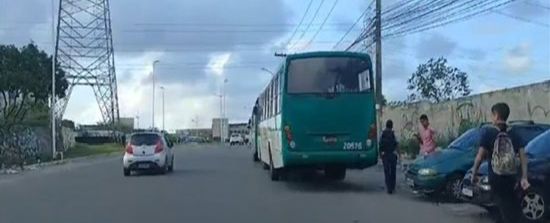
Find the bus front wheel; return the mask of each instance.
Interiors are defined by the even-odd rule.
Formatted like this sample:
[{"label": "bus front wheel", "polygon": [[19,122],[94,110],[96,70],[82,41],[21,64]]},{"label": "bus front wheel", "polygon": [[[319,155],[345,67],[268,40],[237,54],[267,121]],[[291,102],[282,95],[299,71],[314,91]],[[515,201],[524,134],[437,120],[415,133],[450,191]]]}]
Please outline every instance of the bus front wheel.
[{"label": "bus front wheel", "polygon": [[336,180],[340,181],[345,179],[346,173],[346,169],[343,167],[327,167],[325,170],[325,176],[330,179],[332,180]]}]

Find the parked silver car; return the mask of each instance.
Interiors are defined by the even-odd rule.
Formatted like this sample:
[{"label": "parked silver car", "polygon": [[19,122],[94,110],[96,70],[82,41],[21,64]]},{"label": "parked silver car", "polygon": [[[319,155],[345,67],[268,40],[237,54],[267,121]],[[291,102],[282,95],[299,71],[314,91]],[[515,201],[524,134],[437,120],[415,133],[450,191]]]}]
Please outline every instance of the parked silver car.
[{"label": "parked silver car", "polygon": [[123,172],[125,176],[129,176],[133,170],[156,170],[162,174],[173,171],[174,165],[174,154],[172,148],[172,143],[168,141],[162,133],[156,132],[138,132],[140,133],[135,133],[130,136],[128,142],[123,159]]}]

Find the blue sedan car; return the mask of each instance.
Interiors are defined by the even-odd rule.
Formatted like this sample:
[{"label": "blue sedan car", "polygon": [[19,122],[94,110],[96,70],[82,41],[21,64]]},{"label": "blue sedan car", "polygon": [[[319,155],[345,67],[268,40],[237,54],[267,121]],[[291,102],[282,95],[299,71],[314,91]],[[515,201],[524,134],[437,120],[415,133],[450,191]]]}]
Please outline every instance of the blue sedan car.
[{"label": "blue sedan car", "polygon": [[[550,202],[550,130],[548,130],[529,142],[525,149],[528,160],[528,176],[531,188],[524,192],[518,192],[520,197],[523,216],[527,222],[539,222],[550,217],[550,205],[547,203]],[[462,193],[465,200],[485,207],[490,211],[494,211],[492,198],[490,193],[491,189],[488,178],[488,163],[484,162],[480,167],[479,173],[480,181],[477,185],[471,185],[471,170],[467,173],[464,179]]]}]

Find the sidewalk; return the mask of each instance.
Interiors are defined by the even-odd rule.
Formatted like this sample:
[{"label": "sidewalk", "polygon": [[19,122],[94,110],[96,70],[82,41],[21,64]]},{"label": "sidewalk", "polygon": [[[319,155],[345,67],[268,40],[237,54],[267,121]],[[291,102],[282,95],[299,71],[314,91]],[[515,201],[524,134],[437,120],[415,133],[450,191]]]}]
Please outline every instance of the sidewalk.
[{"label": "sidewalk", "polygon": [[55,160],[47,162],[25,165],[22,171],[19,167],[13,168],[8,168],[0,169],[0,176],[5,175],[10,175],[19,174],[24,172],[31,171],[51,166],[62,165],[70,163],[75,163],[87,160],[97,159],[106,157],[110,157],[118,155],[122,155],[121,153],[117,151],[117,152],[106,153],[102,154],[91,155],[87,156],[71,158],[60,160]]}]

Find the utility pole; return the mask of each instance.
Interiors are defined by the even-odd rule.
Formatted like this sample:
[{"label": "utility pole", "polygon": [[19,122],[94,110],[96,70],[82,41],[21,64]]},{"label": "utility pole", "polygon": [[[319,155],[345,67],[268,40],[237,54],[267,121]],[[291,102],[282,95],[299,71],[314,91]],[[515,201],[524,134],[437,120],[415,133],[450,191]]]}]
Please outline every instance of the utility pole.
[{"label": "utility pole", "polygon": [[376,50],[375,81],[376,101],[377,114],[378,118],[377,123],[378,127],[377,128],[377,132],[381,132],[382,108],[382,51],[382,45],[381,36],[382,32],[381,27],[381,0],[376,0],[376,28],[375,32]]},{"label": "utility pole", "polygon": [[162,85],[160,88],[162,91],[162,130],[165,130],[165,89]]},{"label": "utility pole", "polygon": [[[55,78],[56,68],[56,56],[52,56],[52,71],[51,80],[52,84],[51,89],[52,87],[51,103],[50,107],[51,111],[51,123],[52,145],[52,156],[54,160],[56,157],[56,138],[57,140],[56,133],[56,106],[57,102],[56,101],[56,82]],[[52,25],[52,43],[56,43],[56,39],[55,16],[55,5],[54,0],[51,1]],[[56,54],[56,44],[52,44],[53,46],[53,54]]]},{"label": "utility pole", "polygon": [[159,60],[155,60],[153,63],[152,72],[152,108],[152,127],[154,130],[155,126],[155,78],[155,70],[156,64],[160,62]]}]

